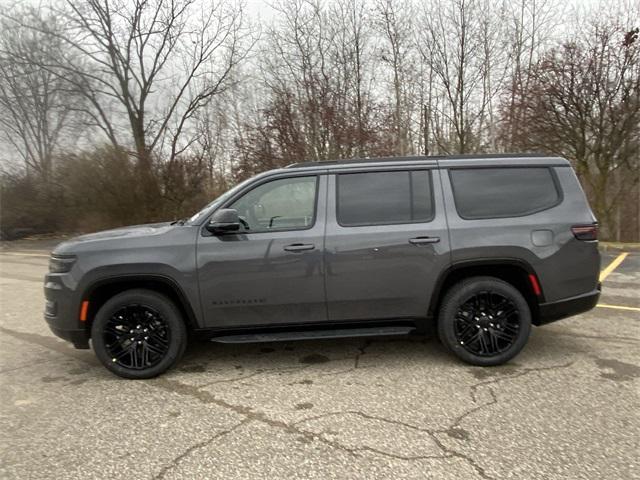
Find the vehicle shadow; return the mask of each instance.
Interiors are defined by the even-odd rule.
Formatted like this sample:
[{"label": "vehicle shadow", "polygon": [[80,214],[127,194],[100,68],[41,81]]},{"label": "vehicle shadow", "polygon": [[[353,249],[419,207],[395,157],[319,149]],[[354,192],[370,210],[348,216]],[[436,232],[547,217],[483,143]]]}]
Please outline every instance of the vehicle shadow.
[{"label": "vehicle shadow", "polygon": [[204,341],[195,341],[190,344],[177,370],[185,372],[202,372],[212,369],[228,368],[261,369],[265,370],[289,369],[311,365],[330,364],[353,362],[355,366],[361,359],[374,357],[379,358],[381,362],[392,363],[399,360],[406,361],[414,357],[422,359],[430,357],[441,362],[450,362],[449,355],[434,336],[409,336],[405,337],[383,337],[353,338],[241,344],[226,344]]},{"label": "vehicle shadow", "polygon": [[[580,357],[592,357],[604,339],[577,335],[569,329],[534,328],[526,347],[516,358],[504,365],[495,367],[477,367],[465,364],[445,349],[434,335],[424,336],[354,338],[237,344],[224,344],[194,339],[190,343],[183,357],[176,367],[166,374],[174,376],[203,374],[215,384],[218,377],[224,381],[232,371],[233,375],[288,372],[312,368],[313,375],[324,376],[351,369],[365,369],[377,367],[400,371],[418,368],[431,371],[442,369],[467,373],[480,380],[497,376],[513,374],[522,369],[534,369],[540,366],[571,363]],[[101,367],[91,351],[69,349],[68,353],[75,372],[79,359],[84,374],[91,371],[102,379],[119,380]],[[61,372],[66,368],[60,364]]]},{"label": "vehicle shadow", "polygon": [[175,371],[187,373],[197,373],[227,371],[235,369],[254,370],[285,370],[314,365],[315,371],[327,373],[337,368],[353,367],[360,368],[373,365],[390,366],[415,365],[419,363],[435,368],[442,366],[461,367],[477,370],[511,370],[515,367],[568,362],[568,358],[578,353],[588,353],[593,347],[593,339],[577,337],[536,327],[532,332],[527,346],[517,357],[504,366],[492,367],[476,367],[462,363],[443,347],[435,336],[380,337],[358,338],[241,344],[223,344],[205,341],[193,341]]}]

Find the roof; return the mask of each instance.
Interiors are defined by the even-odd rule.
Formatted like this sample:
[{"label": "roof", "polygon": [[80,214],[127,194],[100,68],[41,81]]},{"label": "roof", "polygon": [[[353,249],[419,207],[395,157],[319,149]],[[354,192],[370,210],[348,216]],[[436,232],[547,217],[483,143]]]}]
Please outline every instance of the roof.
[{"label": "roof", "polygon": [[488,160],[509,160],[520,159],[519,165],[523,159],[544,159],[549,161],[556,160],[548,163],[557,163],[558,160],[562,160],[562,163],[569,163],[563,159],[538,153],[519,153],[515,154],[501,153],[499,154],[462,154],[458,155],[410,156],[359,158],[337,160],[304,162],[292,164],[286,167],[287,169],[317,167],[347,166],[354,164],[404,163],[425,162],[433,163],[443,161],[443,163],[450,164],[449,160],[456,161],[463,161],[466,163],[472,163],[476,161],[484,163]]}]

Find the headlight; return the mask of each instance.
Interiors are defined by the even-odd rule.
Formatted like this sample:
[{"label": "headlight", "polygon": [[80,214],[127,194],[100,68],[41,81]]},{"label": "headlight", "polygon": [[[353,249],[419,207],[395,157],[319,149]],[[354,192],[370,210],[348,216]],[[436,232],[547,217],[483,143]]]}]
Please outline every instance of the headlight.
[{"label": "headlight", "polygon": [[63,256],[51,255],[49,263],[49,273],[66,273],[70,271],[76,259],[76,257],[72,255],[67,255]]}]

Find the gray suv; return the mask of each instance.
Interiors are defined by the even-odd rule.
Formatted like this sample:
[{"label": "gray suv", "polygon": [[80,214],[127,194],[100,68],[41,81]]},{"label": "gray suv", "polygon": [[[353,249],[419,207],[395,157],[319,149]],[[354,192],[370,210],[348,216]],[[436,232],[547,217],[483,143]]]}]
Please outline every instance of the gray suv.
[{"label": "gray suv", "polygon": [[502,364],[515,356],[525,345],[532,325],[540,325],[594,308],[600,295],[597,224],[569,162],[561,158],[532,155],[492,155],[482,156],[380,158],[296,164],[256,176],[231,189],[190,218],[175,222],[122,228],[78,237],[57,246],[51,255],[50,270],[45,279],[45,318],[54,333],[83,349],[91,344],[99,360],[115,374],[129,378],[151,378],[174,366],[186,348],[188,335],[204,336],[216,342],[235,343],[423,333],[435,322],[440,341],[463,361],[482,366]]}]

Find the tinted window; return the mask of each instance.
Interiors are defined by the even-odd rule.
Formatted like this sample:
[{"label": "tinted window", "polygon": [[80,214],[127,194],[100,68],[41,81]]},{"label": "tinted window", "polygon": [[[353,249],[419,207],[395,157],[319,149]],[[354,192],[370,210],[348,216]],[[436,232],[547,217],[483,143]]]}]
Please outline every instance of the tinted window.
[{"label": "tinted window", "polygon": [[260,232],[276,230],[304,229],[313,226],[315,215],[317,177],[299,177],[280,179],[265,183],[254,188],[232,204],[230,208],[236,209],[244,223],[244,229],[253,232]]},{"label": "tinted window", "polygon": [[450,170],[450,176],[453,187],[456,207],[461,217],[468,219],[522,216],[540,211],[553,206],[559,202],[559,194],[549,168],[530,168],[494,168],[454,169]]},{"label": "tinted window", "polygon": [[352,226],[422,222],[431,220],[433,216],[433,208],[430,172],[425,171],[403,171],[344,174],[338,175],[338,204],[337,213],[339,225]]}]

